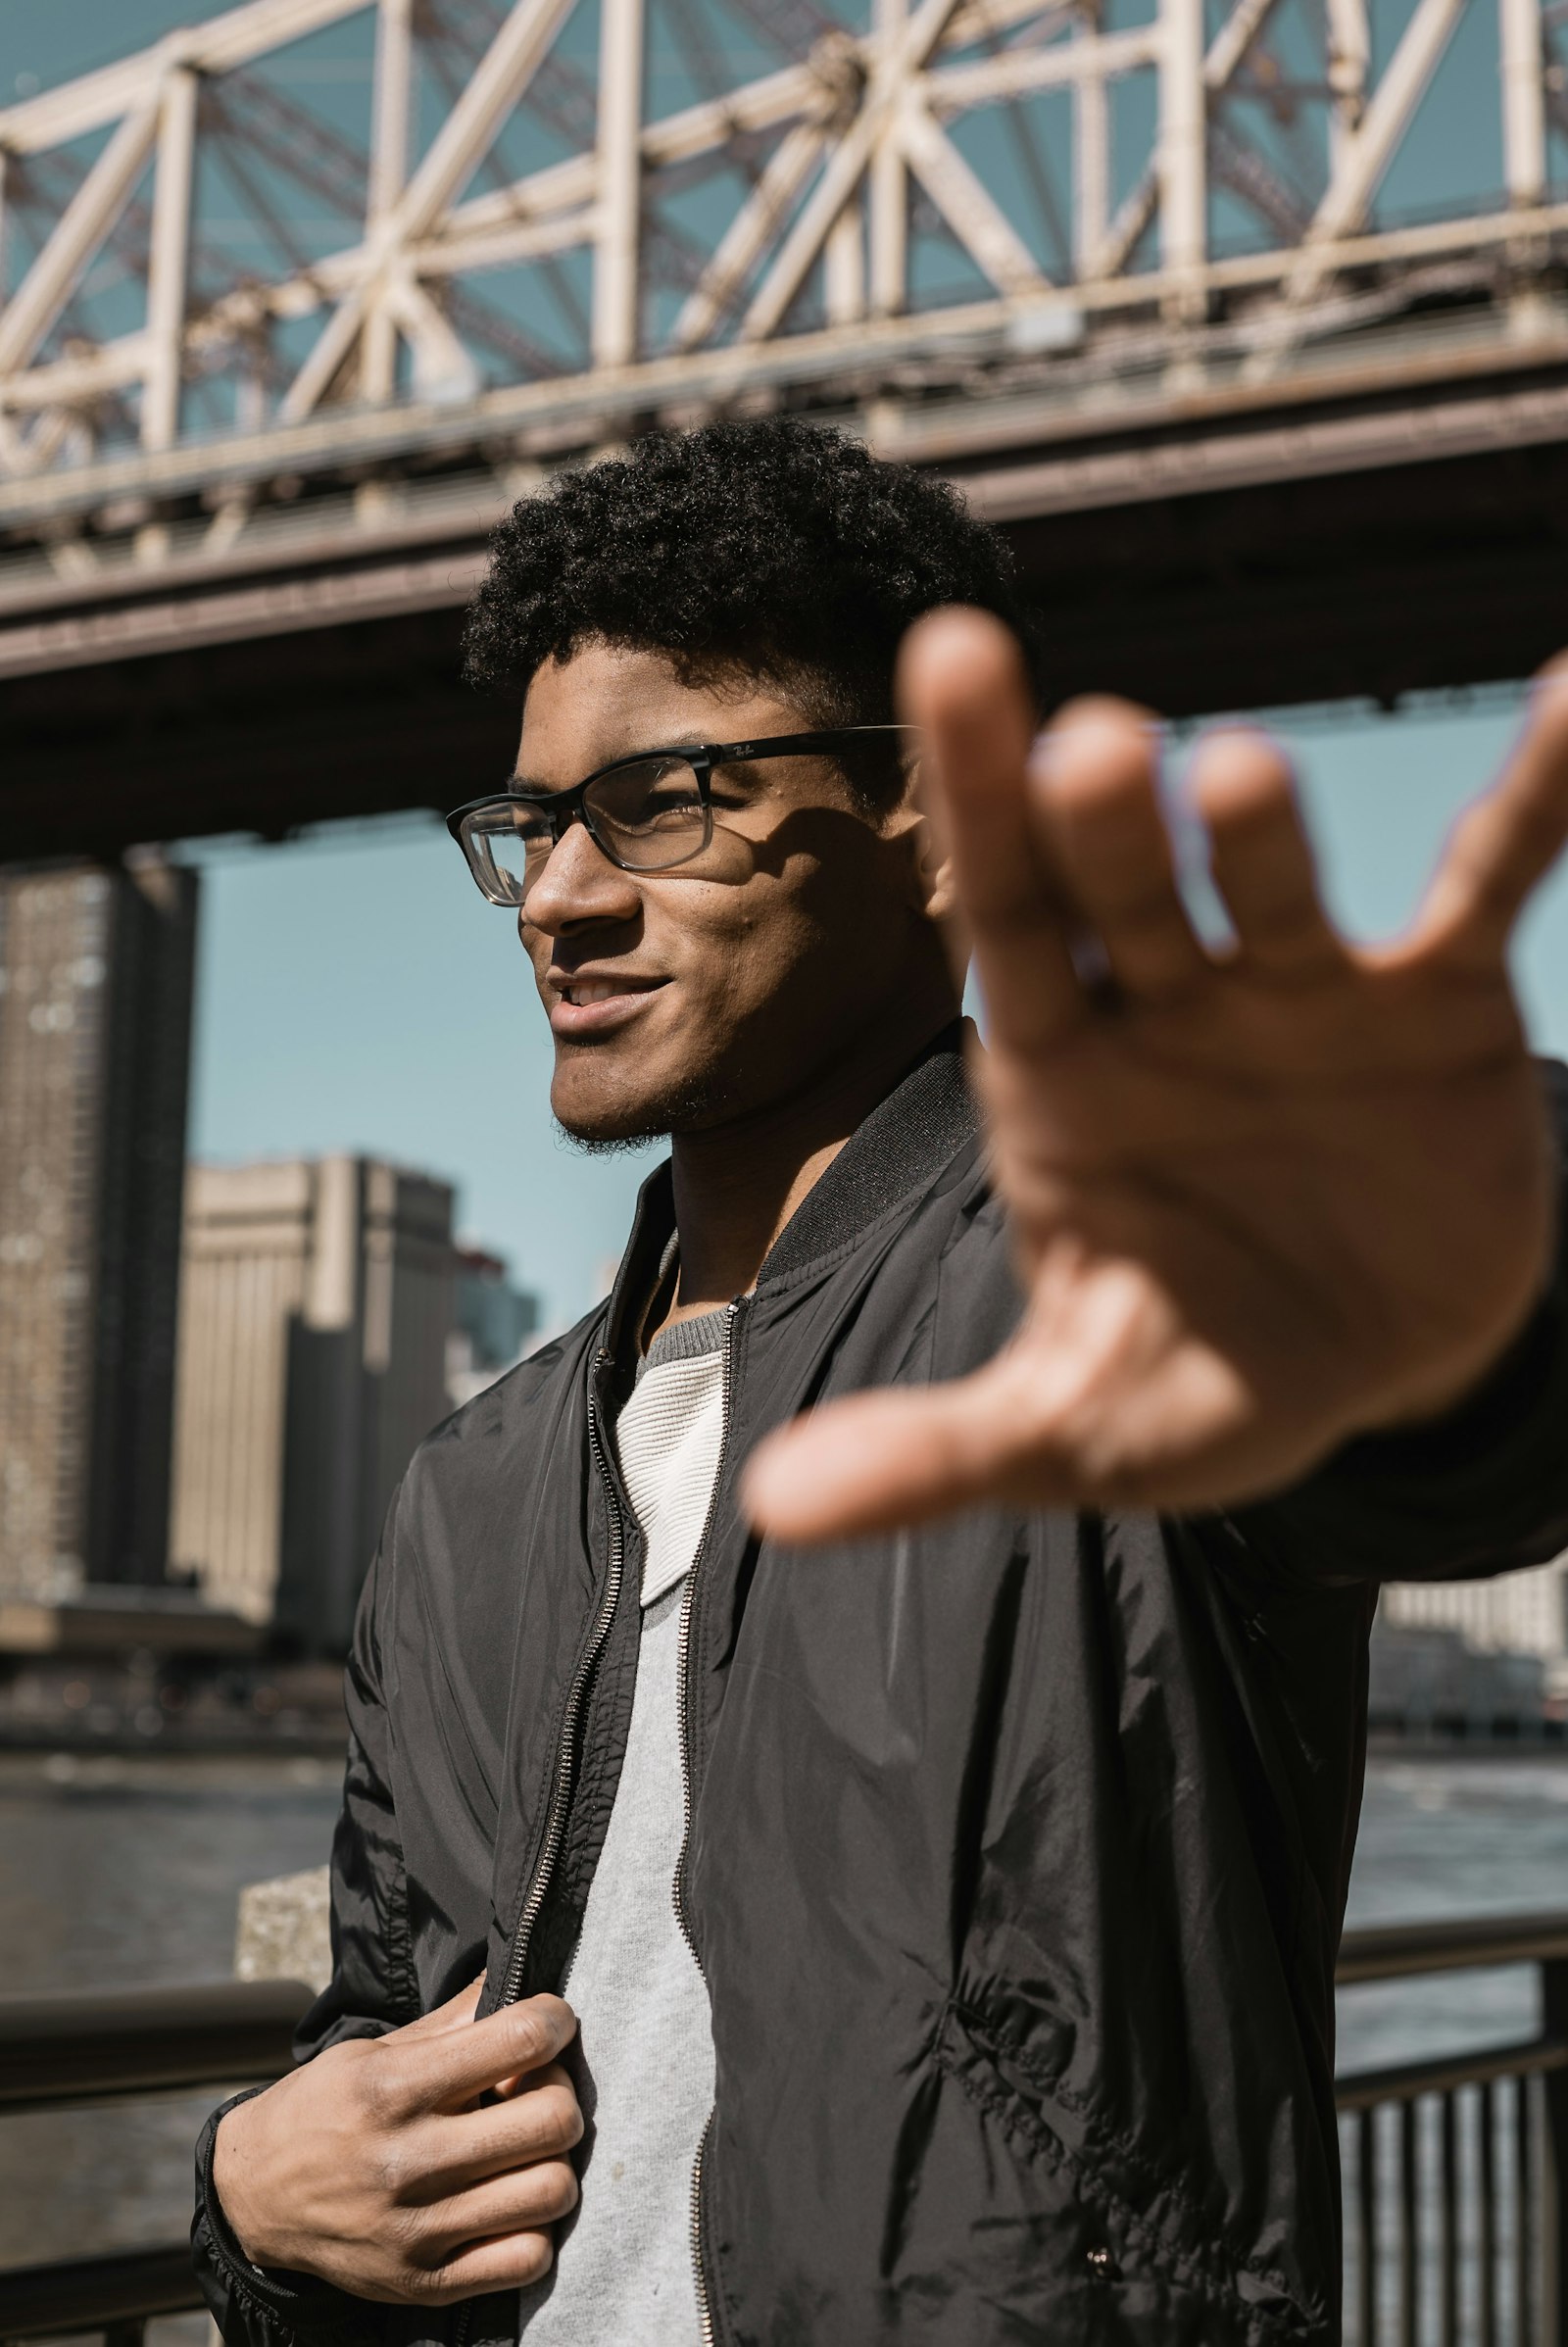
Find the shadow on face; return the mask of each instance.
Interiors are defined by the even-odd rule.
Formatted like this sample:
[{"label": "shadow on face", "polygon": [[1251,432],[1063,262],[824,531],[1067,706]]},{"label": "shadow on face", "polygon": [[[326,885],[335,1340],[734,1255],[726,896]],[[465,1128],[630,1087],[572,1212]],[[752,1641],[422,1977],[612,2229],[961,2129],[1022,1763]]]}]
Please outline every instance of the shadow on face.
[{"label": "shadow on face", "polygon": [[[861,807],[833,760],[813,755],[718,769],[711,842],[692,860],[661,872],[618,870],[578,822],[569,825],[531,883],[518,926],[556,1040],[552,1107],[565,1130],[592,1146],[713,1128],[791,1100],[907,1019],[911,997],[948,981],[922,859],[924,823],[908,798],[879,814]],[[809,731],[821,720],[754,678],[685,681],[664,654],[593,644],[540,669],[528,692],[516,769],[519,786],[546,792],[567,788],[613,759],[648,750]]]}]

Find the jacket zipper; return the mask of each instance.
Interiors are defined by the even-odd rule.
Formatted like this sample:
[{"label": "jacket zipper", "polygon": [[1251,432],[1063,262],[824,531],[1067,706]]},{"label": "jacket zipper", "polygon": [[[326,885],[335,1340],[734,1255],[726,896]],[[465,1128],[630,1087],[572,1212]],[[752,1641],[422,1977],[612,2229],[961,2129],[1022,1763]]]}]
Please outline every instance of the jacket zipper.
[{"label": "jacket zipper", "polygon": [[[597,1402],[591,1388],[588,1400],[588,1439],[590,1455],[602,1481],[610,1527],[610,1561],[604,1596],[589,1641],[572,1680],[564,1718],[545,1841],[526,1900],[520,1912],[498,2009],[515,2002],[520,1994],[533,1929],[546,1897],[564,1836],[573,1780],[572,1758],[584,1696],[617,1608],[623,1573],[624,1551],[623,1527],[599,1430]],[[601,1350],[595,1364],[601,1365],[611,1357]]]},{"label": "jacket zipper", "polygon": [[714,2347],[716,2333],[706,2281],[702,2233],[702,2190],[704,2160],[715,2114],[710,2111],[700,2138],[692,2175],[690,2206],[690,2246],[696,2277],[701,2347]]},{"label": "jacket zipper", "polygon": [[[742,1305],[736,1300],[727,1305],[722,1351],[719,1447],[708,1511],[686,1581],[679,1621],[677,1705],[682,1776],[683,1833],[671,1889],[675,1916],[700,1977],[707,1981],[684,1898],[684,1876],[693,1821],[692,1757],[690,1676],[690,1639],[698,1579],[710,1538],[729,1437],[734,1328]],[[705,2157],[715,2115],[711,2110],[703,2129],[693,2167],[690,2206],[690,2235],[699,2316],[701,2347],[715,2347],[716,2329],[708,2288],[702,2226],[702,2187]]]},{"label": "jacket zipper", "polygon": [[[610,1561],[603,1600],[569,1688],[557,1754],[546,1835],[528,1894],[520,1910],[497,2011],[515,2002],[520,1995],[532,1933],[541,1912],[564,1837],[573,1779],[572,1756],[587,1687],[614,1618],[623,1577],[624,1555],[623,1527],[600,1434],[597,1403],[591,1384],[588,1396],[588,1440],[590,1455],[605,1491],[610,1529]],[[474,2300],[465,2301],[453,2347],[466,2347],[472,2326]],[[601,1348],[594,1366],[601,1366],[612,1357]]]}]

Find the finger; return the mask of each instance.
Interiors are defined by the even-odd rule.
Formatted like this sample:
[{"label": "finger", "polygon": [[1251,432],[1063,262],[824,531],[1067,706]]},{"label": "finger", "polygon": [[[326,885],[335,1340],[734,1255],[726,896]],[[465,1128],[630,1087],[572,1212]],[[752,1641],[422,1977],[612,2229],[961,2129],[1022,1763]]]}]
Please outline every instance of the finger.
[{"label": "finger", "polygon": [[1447,845],[1417,920],[1413,944],[1463,950],[1480,959],[1500,960],[1525,901],[1556,862],[1568,838],[1568,655],[1544,669],[1535,685],[1525,729],[1498,782],[1463,814]]},{"label": "finger", "polygon": [[1301,818],[1290,763],[1278,747],[1259,731],[1229,726],[1207,735],[1194,758],[1187,787],[1207,829],[1213,877],[1234,925],[1240,947],[1254,966],[1286,975],[1303,974],[1343,962],[1347,952],[1321,904],[1312,850]]},{"label": "finger", "polygon": [[411,2043],[407,2049],[407,2076],[396,2099],[411,2116],[416,2111],[460,2108],[482,2091],[519,2074],[536,2071],[555,2061],[574,2034],[576,2023],[570,2008],[561,1998],[542,1994],[502,2009],[466,2027]]},{"label": "finger", "polygon": [[395,2033],[404,2040],[434,2035],[470,2024],[485,1983],[485,1975],[481,1973],[447,2002],[403,2027]]},{"label": "finger", "polygon": [[414,2257],[420,2263],[445,2265],[465,2244],[512,2232],[540,2229],[568,2214],[580,2196],[576,2173],[569,2159],[556,2158],[485,2179],[419,2212],[412,2235]]},{"label": "finger", "polygon": [[993,1045],[1029,1052],[1050,1047],[1084,1016],[1088,1006],[1071,961],[1060,901],[1044,870],[1029,817],[1025,769],[1036,722],[1018,643],[1000,621],[978,611],[954,608],[922,617],[906,637],[899,659],[899,706],[924,733],[923,760],[952,847],[956,886],[971,931]]},{"label": "finger", "polygon": [[1209,966],[1181,903],[1167,831],[1156,796],[1155,730],[1144,714],[1124,703],[1099,698],[1069,705],[1037,745],[1030,766],[1030,796],[1037,823],[1070,889],[1074,904],[1102,946],[1111,974],[1122,992],[1148,999],[1167,996],[1191,986]]},{"label": "finger", "polygon": [[564,2156],[581,2140],[584,2122],[568,2074],[557,2063],[531,2075],[517,2093],[470,2112],[437,2118],[413,2147],[413,2158],[421,2168],[422,2197],[442,2198],[469,2183],[541,2160]]},{"label": "finger", "polygon": [[1041,1505],[1059,1495],[1050,1490],[1051,1463],[1042,1425],[1042,1393],[1021,1391],[1013,1356],[1004,1355],[972,1377],[926,1391],[878,1392],[858,1395],[812,1412],[760,1444],[743,1476],[744,1502],[755,1525],[764,1535],[796,1544],[908,1527],[1008,1492],[1027,1459],[1031,1491]]},{"label": "finger", "polygon": [[550,2230],[522,2230],[468,2244],[422,2281],[416,2296],[425,2303],[450,2304],[466,2298],[527,2286],[541,2279],[554,2262],[554,2241]]}]

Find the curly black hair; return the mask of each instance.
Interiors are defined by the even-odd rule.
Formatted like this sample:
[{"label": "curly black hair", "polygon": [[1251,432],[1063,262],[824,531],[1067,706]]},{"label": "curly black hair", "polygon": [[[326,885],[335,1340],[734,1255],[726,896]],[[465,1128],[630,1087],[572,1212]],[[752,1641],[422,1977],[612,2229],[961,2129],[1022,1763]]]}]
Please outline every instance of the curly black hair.
[{"label": "curly black hair", "polygon": [[998,533],[972,515],[953,486],[907,465],[876,460],[861,443],[791,416],[710,422],[689,432],[644,437],[625,455],[560,473],[546,490],[517,504],[493,536],[490,568],[467,616],[465,673],[472,684],[525,689],[539,665],[592,640],[666,653],[694,680],[739,671],[786,691],[819,726],[871,725],[891,720],[894,659],[901,635],[921,612],[951,602],[986,607],[1016,629],[1035,668],[1033,635],[1015,586],[1010,551]]}]

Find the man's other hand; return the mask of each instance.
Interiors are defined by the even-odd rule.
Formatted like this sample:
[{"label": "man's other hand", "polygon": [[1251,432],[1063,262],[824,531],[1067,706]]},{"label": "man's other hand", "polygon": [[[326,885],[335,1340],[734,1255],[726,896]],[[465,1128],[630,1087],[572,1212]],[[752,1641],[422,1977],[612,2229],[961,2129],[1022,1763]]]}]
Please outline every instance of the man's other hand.
[{"label": "man's other hand", "polygon": [[859,1395],[822,1408],[770,1440],[752,1461],[748,1500],[763,1531],[791,1541],[889,1529],[972,1504],[1189,1509],[1244,1500],[1292,1483],[1350,1435],[1437,1416],[1463,1398],[1504,1351],[1544,1287],[1552,1244],[1553,1180],[1544,1102],[1508,980],[1507,950],[1517,916],[1568,835],[1568,672],[1561,663],[1537,682],[1525,730],[1501,778],[1457,824],[1413,928],[1394,946],[1362,949],[1339,936],[1323,909],[1287,760],[1263,733],[1238,725],[1208,734],[1186,780],[1233,938],[1215,947],[1198,935],[1179,890],[1157,783],[1158,733],[1145,712],[1107,699],[1070,704],[1038,740],[1018,648],[998,621],[953,610],[918,622],[901,658],[903,711],[925,728],[930,819],[951,859],[987,1006],[988,1048],[979,1076],[1026,1302],[1018,1335],[996,1359],[950,1387]]},{"label": "man's other hand", "polygon": [[257,2265],[306,2273],[364,2299],[437,2305],[537,2280],[551,2266],[553,2225],[572,2209],[579,2193],[570,2154],[583,2132],[575,2092],[558,2058],[575,2031],[574,2016],[560,1998],[542,1994],[473,2022],[481,1983],[477,1980],[446,2006],[394,2033],[340,2043],[226,2114],[218,2130],[214,2174],[221,2209],[248,2258]]}]

